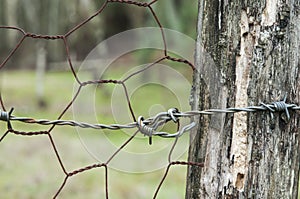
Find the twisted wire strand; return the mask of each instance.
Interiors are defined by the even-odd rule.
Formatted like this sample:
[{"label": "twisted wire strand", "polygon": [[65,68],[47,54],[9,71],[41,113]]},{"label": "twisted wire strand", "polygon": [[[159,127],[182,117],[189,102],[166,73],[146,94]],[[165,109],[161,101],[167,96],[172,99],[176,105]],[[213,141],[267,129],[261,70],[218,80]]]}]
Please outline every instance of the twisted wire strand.
[{"label": "twisted wire strand", "polygon": [[124,129],[139,128],[140,132],[145,135],[150,137],[153,136],[158,136],[166,138],[177,137],[181,136],[184,132],[188,131],[194,127],[196,123],[191,123],[182,128],[181,130],[176,133],[171,134],[166,132],[156,132],[156,129],[160,126],[170,121],[178,122],[179,118],[184,117],[190,118],[199,115],[209,115],[225,113],[249,112],[268,111],[272,114],[275,112],[281,112],[285,111],[288,119],[290,119],[289,110],[300,110],[300,107],[295,104],[288,104],[284,101],[280,101],[269,104],[260,103],[262,104],[259,106],[252,106],[241,108],[212,109],[202,110],[195,110],[183,112],[179,112],[177,108],[172,108],[165,112],[159,112],[156,116],[145,119],[141,117],[138,122],[134,122],[126,124],[92,124],[84,122],[80,122],[71,120],[57,120],[37,119],[26,117],[20,117],[12,116],[10,112],[0,111],[0,120],[6,121],[8,122],[13,121],[17,121],[25,123],[33,124],[46,125],[59,125],[63,126],[65,125],[83,128],[102,129],[117,130]]}]

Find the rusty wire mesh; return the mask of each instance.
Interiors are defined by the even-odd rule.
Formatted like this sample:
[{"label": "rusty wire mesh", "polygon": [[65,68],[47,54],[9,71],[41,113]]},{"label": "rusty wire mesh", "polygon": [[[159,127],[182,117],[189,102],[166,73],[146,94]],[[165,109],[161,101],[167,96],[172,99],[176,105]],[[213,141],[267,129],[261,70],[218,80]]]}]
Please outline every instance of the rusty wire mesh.
[{"label": "rusty wire mesh", "polygon": [[[22,35],[18,42],[8,55],[2,62],[0,65],[0,70],[3,69],[22,45],[27,38],[30,38],[38,40],[60,40],[63,44],[70,71],[74,77],[78,85],[78,88],[73,98],[61,112],[57,119],[60,120],[73,104],[82,90],[88,85],[113,84],[117,84],[122,86],[125,93],[125,97],[132,117],[132,122],[137,122],[137,117],[134,112],[128,94],[126,85],[126,81],[134,76],[141,74],[147,69],[165,60],[168,60],[172,62],[179,62],[185,64],[193,70],[195,70],[194,65],[186,59],[178,58],[169,55],[165,36],[162,23],[160,21],[152,6],[158,1],[154,0],[148,3],[146,2],[140,2],[128,0],[106,0],[96,12],[78,24],[62,35],[47,35],[28,32],[19,27],[11,26],[0,26],[1,29],[16,31]],[[129,75],[126,79],[121,80],[111,79],[107,79],[83,81],[77,76],[70,53],[70,49],[68,41],[68,37],[88,23],[101,13],[106,8],[108,4],[129,4],[135,6],[142,7],[149,10],[155,22],[160,29],[161,35],[161,42],[163,43],[164,49],[160,58],[154,61],[146,67]],[[8,123],[6,132],[0,137],[0,143],[3,143],[8,135],[13,134],[21,136],[46,136],[50,142],[56,158],[65,176],[60,185],[52,196],[53,198],[57,198],[73,176],[98,168],[104,168],[105,183],[105,197],[109,199],[109,187],[108,180],[109,164],[119,152],[135,138],[139,131],[137,127],[135,133],[132,134],[129,139],[122,144],[107,161],[101,163],[97,163],[82,167],[74,170],[68,171],[65,166],[61,155],[52,134],[57,125],[55,124],[50,127],[47,131],[19,131],[14,129],[9,120]],[[157,197],[158,193],[164,182],[167,176],[171,166],[178,165],[189,165],[201,167],[204,164],[200,163],[172,160],[171,157],[173,149],[176,144],[177,139],[176,137],[174,144],[169,153],[168,164],[165,170],[165,172],[158,185],[154,193],[153,198]],[[0,99],[2,110],[8,111],[6,106],[5,108],[5,101],[1,97]]]}]

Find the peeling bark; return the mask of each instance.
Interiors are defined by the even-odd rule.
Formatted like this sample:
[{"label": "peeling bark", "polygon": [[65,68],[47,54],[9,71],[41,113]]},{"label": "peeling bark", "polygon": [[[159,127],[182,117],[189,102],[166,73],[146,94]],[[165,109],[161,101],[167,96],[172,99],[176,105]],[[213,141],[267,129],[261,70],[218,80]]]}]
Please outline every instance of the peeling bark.
[{"label": "peeling bark", "polygon": [[[242,10],[241,15],[241,35],[240,54],[236,58],[236,68],[235,72],[236,76],[235,81],[236,94],[235,99],[236,103],[235,104],[236,107],[247,107],[248,103],[248,99],[247,90],[249,82],[249,76],[251,64],[252,54],[254,42],[253,36],[249,34],[249,22],[248,17],[246,11]],[[233,130],[232,139],[233,140],[230,154],[233,161],[232,172],[233,177],[232,181],[238,190],[242,191],[244,187],[244,183],[245,177],[247,173],[248,164],[247,159],[247,150],[248,146],[247,141],[247,113],[242,112],[234,115],[233,121],[233,125],[232,130]]]},{"label": "peeling bark", "polygon": [[262,22],[261,22],[263,26],[270,26],[274,24],[276,22],[277,8],[278,1],[276,0],[266,0],[266,5],[262,13]]},{"label": "peeling bark", "polygon": [[[299,28],[300,20],[300,3],[296,1],[269,0],[255,1],[199,0],[198,36],[195,57],[197,70],[194,74],[194,82],[191,97],[191,108],[201,110],[211,108],[242,107],[261,104],[261,102],[270,103],[281,100],[287,92],[288,103],[300,104],[299,64],[300,36]],[[193,118],[198,124],[191,134],[191,145],[189,153],[189,161],[205,162],[205,168],[192,166],[188,168],[186,198],[292,198],[296,199],[299,181],[300,147],[299,127],[300,119],[299,112],[291,112],[291,120],[287,121],[284,113],[275,113],[273,120],[268,112],[224,114],[209,116],[201,116]]]}]

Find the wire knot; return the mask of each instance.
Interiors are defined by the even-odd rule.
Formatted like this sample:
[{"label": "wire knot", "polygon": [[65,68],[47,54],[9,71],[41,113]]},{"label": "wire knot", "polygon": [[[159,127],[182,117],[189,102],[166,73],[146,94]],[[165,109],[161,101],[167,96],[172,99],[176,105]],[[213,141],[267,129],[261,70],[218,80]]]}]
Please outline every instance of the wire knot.
[{"label": "wire knot", "polygon": [[7,123],[7,127],[8,129],[12,129],[12,126],[10,122],[12,111],[13,113],[14,108],[10,108],[12,109],[8,112],[0,110],[0,120],[8,122]]},{"label": "wire knot", "polygon": [[286,110],[287,108],[287,103],[286,105],[285,101],[280,101],[276,102],[273,102],[272,105],[274,106],[274,110],[278,112],[281,112]]},{"label": "wire knot", "polygon": [[273,102],[272,105],[274,106],[274,110],[278,112],[282,112],[285,111],[286,117],[288,122],[290,120],[290,116],[288,108],[288,104],[286,104],[286,96],[283,101]]},{"label": "wire knot", "polygon": [[160,126],[166,123],[171,120],[175,123],[179,122],[180,113],[177,108],[171,108],[166,112],[160,113],[150,120],[143,121],[145,120],[142,116],[138,117],[137,124],[139,131],[144,135],[149,137],[149,143],[151,146],[152,142],[152,136],[159,136],[165,138],[177,138],[181,136],[186,132],[190,130],[196,126],[196,125],[195,121],[183,127],[179,131],[175,133],[161,132],[157,132],[156,129]]},{"label": "wire knot", "polygon": [[289,104],[286,103],[287,95],[285,95],[284,99],[281,101],[274,102],[270,105],[269,105],[262,103],[260,104],[262,105],[270,111],[271,116],[272,120],[274,118],[273,113],[276,112],[281,112],[285,111],[287,121],[291,120],[290,119],[290,116],[288,108],[289,108]]},{"label": "wire knot", "polygon": [[0,120],[5,121],[9,121],[9,113],[4,111],[0,110]]},{"label": "wire knot", "polygon": [[146,136],[149,136],[149,143],[151,146],[152,142],[152,136],[155,131],[155,129],[151,127],[145,125],[143,121],[144,121],[144,119],[141,115],[138,119],[138,123],[137,121],[138,127],[140,132]]},{"label": "wire knot", "polygon": [[179,120],[180,119],[173,114],[179,113],[179,110],[176,108],[171,108],[168,110],[168,114],[170,118],[175,122],[173,123],[177,123]]}]

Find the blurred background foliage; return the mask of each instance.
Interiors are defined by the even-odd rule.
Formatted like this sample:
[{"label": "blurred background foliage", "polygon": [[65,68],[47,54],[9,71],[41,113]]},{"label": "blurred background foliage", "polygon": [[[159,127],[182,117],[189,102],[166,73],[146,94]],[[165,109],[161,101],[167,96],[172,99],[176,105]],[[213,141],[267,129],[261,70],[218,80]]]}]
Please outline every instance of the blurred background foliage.
[{"label": "blurred background foliage", "polygon": [[[49,40],[26,38],[17,51],[0,71],[0,93],[6,108],[15,107],[14,115],[37,118],[56,119],[64,108],[68,105],[74,96],[74,89],[77,85],[73,75],[70,70],[62,40]],[[54,154],[53,149],[46,136],[35,136],[28,138],[9,134],[0,145],[0,164],[0,198],[48,198],[54,194],[65,177]],[[26,32],[51,35],[62,35],[99,10],[105,1],[103,0],[0,0],[0,26],[15,26],[21,28]],[[67,40],[73,65],[77,69],[91,50],[104,40],[123,31],[144,27],[158,27],[149,9],[126,4],[110,3],[101,13],[68,37]],[[183,95],[181,91],[189,94],[192,70],[184,64],[171,62],[171,68],[183,75],[181,80],[188,79],[188,84],[164,72],[158,67],[153,67],[150,71],[146,71],[130,81],[132,93],[130,97],[135,113],[146,117],[171,108],[180,106],[178,99],[185,101],[184,105],[188,107],[188,96]],[[111,100],[116,85],[104,85],[85,87],[78,97],[83,101],[76,100],[80,109],[75,112],[78,118],[74,118],[74,110],[70,109],[63,115],[63,119],[90,122],[100,122],[104,124],[115,123]],[[111,198],[151,198],[165,171],[163,167],[152,172],[138,173],[128,173],[110,169],[109,174],[109,189]],[[152,6],[163,27],[179,31],[193,38],[196,38],[197,0],[160,0]],[[95,163],[95,159],[84,149],[76,128],[56,126],[51,134],[67,170],[71,171]],[[62,193],[60,198],[100,198],[104,198],[104,180],[103,173],[93,170],[82,175],[78,175],[68,182]],[[136,67],[152,62],[163,55],[162,51],[150,49],[143,50],[127,54],[114,62],[104,74],[106,79],[119,79]],[[186,167],[172,167],[161,192],[158,198],[184,198],[185,189]],[[102,147],[107,140],[118,148],[127,139],[130,134],[110,132],[98,133],[98,131],[87,129],[84,134],[85,141],[92,147]],[[0,29],[0,64],[15,47],[23,35],[16,30]],[[155,147],[147,145],[148,141],[146,137],[141,136],[127,149],[152,153],[159,146],[169,147],[173,140],[154,138]],[[48,126],[27,125],[15,122],[12,128],[22,131],[48,131]],[[103,77],[92,77],[98,72],[92,71],[84,71],[79,77],[88,80]],[[148,81],[160,79],[161,85],[149,84],[139,87],[148,77]],[[6,124],[0,122],[0,137],[6,130]],[[168,159],[163,155],[159,159],[147,160],[153,163]],[[166,131],[175,132],[177,126],[166,126]],[[179,148],[183,158],[187,156],[186,149]],[[127,107],[123,106],[121,112],[127,116]],[[174,86],[180,91],[174,93],[170,92]],[[90,98],[95,98],[95,104],[88,103]],[[125,97],[121,95],[119,100],[124,101]],[[160,64],[167,64],[166,60]],[[104,151],[109,154],[113,151]],[[93,111],[97,113],[96,118]]]},{"label": "blurred background foliage", "polygon": [[[39,34],[46,34],[51,35],[64,34],[73,27],[97,11],[105,1],[93,0],[28,0],[0,0],[0,25],[16,26],[21,28],[28,32]],[[148,9],[138,7],[133,5],[114,3],[107,6],[102,13],[89,22],[74,35],[69,38],[70,49],[73,59],[78,60],[83,60],[90,51],[100,42],[113,35],[129,29],[152,26],[157,27],[157,25]],[[163,0],[157,2],[153,5],[153,9],[157,14],[164,28],[169,28],[183,33],[195,39],[197,5],[197,1],[193,0]],[[49,68],[49,63],[56,62],[65,61],[65,55],[64,48],[59,47],[61,41],[55,41],[47,42],[39,39],[39,42],[25,42],[14,57],[13,61],[7,63],[6,69],[35,69],[36,61],[37,56],[30,56],[28,50],[24,50],[29,48],[34,49],[39,52],[41,47],[46,50],[46,58],[47,68]],[[14,46],[16,45],[22,35],[18,32],[13,30],[0,29],[0,59],[3,60]]]}]

